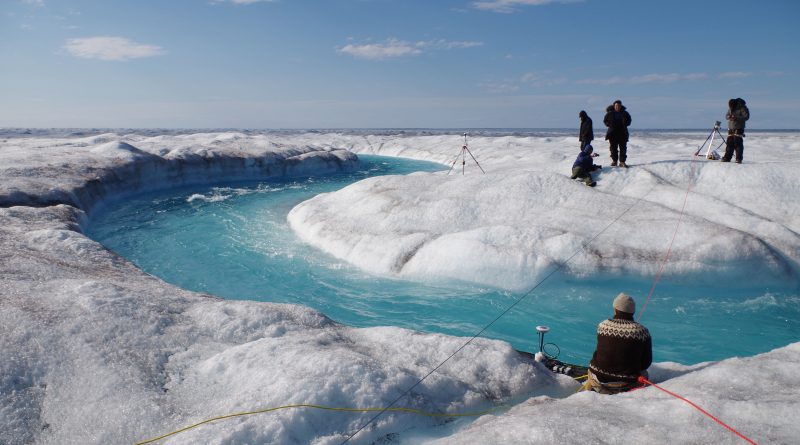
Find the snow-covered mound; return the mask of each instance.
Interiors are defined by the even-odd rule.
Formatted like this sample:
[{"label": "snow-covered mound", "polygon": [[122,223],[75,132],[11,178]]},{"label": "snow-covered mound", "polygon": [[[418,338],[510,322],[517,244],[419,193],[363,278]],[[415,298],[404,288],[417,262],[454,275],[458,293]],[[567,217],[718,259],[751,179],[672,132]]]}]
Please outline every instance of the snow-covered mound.
[{"label": "snow-covered mound", "polygon": [[[547,396],[533,397],[500,415],[487,415],[450,437],[432,442],[437,445],[475,443],[551,444],[556,443],[624,443],[741,444],[747,443],[684,402],[656,388],[652,387],[610,397],[591,392],[583,392],[562,400],[555,400]],[[784,444],[796,443],[800,429],[792,414],[799,409],[796,391],[783,392],[783,385],[791,379],[800,363],[800,342],[783,348],[750,358],[733,358],[717,363],[694,366],[691,373],[671,379],[661,387],[695,403],[700,402],[701,407],[756,443]],[[661,379],[672,374],[674,365],[660,364],[650,371]],[[779,411],[787,414],[775,416]]]},{"label": "snow-covered mound", "polygon": [[[291,404],[308,403],[338,407],[380,407],[411,385],[464,342],[461,338],[420,334],[397,328],[352,329],[335,323],[316,311],[301,306],[222,300],[177,289],[146,274],[80,234],[75,223],[81,213],[66,205],[44,208],[16,207],[0,209],[2,269],[0,392],[0,443],[135,443],[216,415]],[[402,405],[436,413],[482,410],[518,394],[537,393],[565,396],[573,385],[568,379],[557,379],[500,341],[480,340],[420,385]],[[173,443],[338,443],[364,423],[366,414],[286,410],[194,430],[175,437]],[[380,436],[435,422],[406,415],[387,416],[355,443],[368,443]]]},{"label": "snow-covered mound", "polygon": [[[607,167],[596,174],[598,185],[594,190],[568,177],[577,151],[573,140],[545,138],[479,138],[471,142],[471,149],[486,172],[485,176],[468,155],[463,176],[460,158],[452,175],[430,174],[371,178],[330,194],[320,195],[294,208],[288,217],[292,227],[304,240],[335,256],[374,273],[417,278],[456,278],[513,290],[529,288],[545,274],[578,253],[565,267],[574,275],[625,273],[649,277],[655,275],[672,239],[685,203],[685,214],[672,248],[666,275],[683,279],[723,281],[733,284],[745,277],[748,285],[798,279],[800,256],[800,205],[800,184],[795,178],[800,162],[796,155],[797,139],[781,135],[749,138],[744,165],[709,161],[692,156],[691,138],[652,136],[638,138],[629,149],[630,169],[609,168],[605,155],[594,161]],[[410,156],[440,161],[459,152],[443,136],[367,144],[358,151]],[[742,269],[752,270],[752,275],[741,277]]]},{"label": "snow-covered mound", "polygon": [[[465,343],[465,338],[420,333],[392,327],[358,329],[336,324],[322,314],[302,306],[226,300],[181,290],[145,273],[80,233],[85,212],[104,201],[139,191],[203,181],[218,181],[345,169],[356,159],[340,148],[367,151],[374,138],[348,135],[286,135],[273,138],[226,133],[170,136],[106,135],[77,138],[12,138],[0,143],[0,443],[36,443],[127,444],[148,440],[212,417],[294,404],[313,404],[341,408],[381,408],[389,404]],[[611,398],[588,394],[570,395],[578,385],[564,376],[555,376],[501,341],[476,339],[395,405],[435,413],[477,412],[508,404],[511,410],[486,416],[458,431],[463,422],[388,411],[348,443],[417,443],[457,434],[442,440],[461,443],[617,442],[624,438],[646,443],[734,443],[733,434],[653,388]],[[800,360],[800,343],[753,358],[695,365],[657,364],[651,368],[652,380],[694,400],[759,442],[788,443],[800,436],[800,426],[791,419],[800,395],[793,373]],[[216,421],[166,438],[158,443],[227,443],[333,444],[342,442],[376,414],[291,408]],[[538,190],[563,180],[548,172],[537,173],[532,181],[521,170],[509,175],[508,183],[522,190]],[[485,178],[472,175],[462,178],[416,175],[409,177],[421,186],[435,186],[435,180],[462,183],[466,195]],[[771,219],[775,225],[785,225],[771,208],[765,215],[751,208],[768,204],[741,200],[742,217]],[[419,138],[410,152],[421,154],[437,141]],[[442,189],[442,198],[465,200],[449,189]],[[472,209],[471,217],[492,222],[492,218]],[[603,201],[620,208],[623,196]],[[372,204],[381,194],[370,193],[366,198]],[[419,193],[421,201],[434,201],[429,194]],[[613,176],[601,180],[611,188]],[[359,187],[376,187],[374,179]],[[578,188],[575,193],[602,192]],[[501,232],[498,239],[513,239]]]}]

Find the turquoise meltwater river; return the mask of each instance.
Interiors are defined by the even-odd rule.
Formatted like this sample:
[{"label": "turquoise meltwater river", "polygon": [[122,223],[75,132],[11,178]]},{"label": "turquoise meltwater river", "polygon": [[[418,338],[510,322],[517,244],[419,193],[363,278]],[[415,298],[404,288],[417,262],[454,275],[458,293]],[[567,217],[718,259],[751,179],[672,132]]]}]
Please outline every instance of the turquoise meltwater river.
[{"label": "turquoise meltwater river", "polygon": [[[135,263],[141,269],[183,288],[227,298],[301,304],[315,308],[338,322],[360,327],[386,325],[464,336],[474,335],[523,295],[461,282],[417,282],[370,275],[300,242],[289,227],[285,217],[295,205],[320,193],[334,191],[368,176],[442,170],[441,164],[362,155],[359,169],[350,173],[289,180],[253,182],[175,189],[133,197],[110,204],[94,215],[87,228],[87,235]],[[772,288],[737,288],[673,285],[662,279],[641,320],[654,336],[654,361],[674,361],[688,364],[762,352],[800,340],[800,297],[796,283],[778,284]],[[652,284],[651,278],[611,277],[581,279],[555,274],[481,335],[506,340],[521,350],[538,350],[535,325],[547,325],[552,329],[545,340],[556,344],[547,348],[551,354],[560,349],[560,359],[586,364],[594,348],[596,323],[611,315],[611,301],[622,290],[634,296],[641,305]]]}]

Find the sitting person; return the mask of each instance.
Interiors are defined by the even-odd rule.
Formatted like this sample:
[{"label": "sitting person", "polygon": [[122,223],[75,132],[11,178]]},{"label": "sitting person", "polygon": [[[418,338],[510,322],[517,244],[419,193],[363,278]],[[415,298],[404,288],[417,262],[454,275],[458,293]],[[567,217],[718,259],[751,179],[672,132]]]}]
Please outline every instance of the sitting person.
[{"label": "sitting person", "polygon": [[640,385],[637,380],[641,376],[647,378],[647,369],[652,363],[652,342],[650,334],[647,328],[633,320],[633,315],[635,311],[635,300],[626,294],[620,293],[613,303],[615,314],[612,319],[605,320],[598,325],[597,336],[597,346],[590,363],[587,381],[585,388],[603,394],[614,394],[630,390]]},{"label": "sitting person", "polygon": [[581,178],[587,186],[595,187],[596,183],[592,178],[591,173],[592,172],[601,168],[602,166],[594,165],[592,160],[593,154],[593,147],[590,145],[586,145],[584,149],[577,157],[573,165],[571,179]]}]

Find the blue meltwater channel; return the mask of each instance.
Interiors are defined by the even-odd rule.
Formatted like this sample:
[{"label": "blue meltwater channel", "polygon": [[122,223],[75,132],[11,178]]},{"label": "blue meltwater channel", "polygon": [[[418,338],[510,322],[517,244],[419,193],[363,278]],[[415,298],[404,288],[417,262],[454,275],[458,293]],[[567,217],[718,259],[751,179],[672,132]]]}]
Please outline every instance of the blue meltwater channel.
[{"label": "blue meltwater channel", "polygon": [[[147,272],[186,289],[213,294],[225,298],[301,304],[315,308],[338,322],[361,327],[386,325],[472,337],[526,292],[506,292],[461,281],[418,282],[370,275],[299,241],[285,219],[293,206],[320,193],[329,192],[370,176],[441,170],[443,166],[425,162],[361,155],[360,167],[355,172],[298,179],[226,184],[176,189],[142,195],[111,203],[91,217],[86,234],[129,260]],[[685,284],[674,285],[662,279],[641,319],[654,336],[654,361],[675,361],[687,364],[764,352],[800,340],[800,299],[796,282],[771,288],[699,287]],[[594,348],[596,324],[611,315],[611,301],[621,290],[634,296],[641,306],[652,284],[652,277],[638,278],[619,276],[580,279],[556,273],[481,335],[508,341],[520,350],[537,351],[536,325],[547,325],[552,329],[545,340],[556,345],[547,347],[551,354],[560,349],[560,359],[578,363],[587,363]]]}]

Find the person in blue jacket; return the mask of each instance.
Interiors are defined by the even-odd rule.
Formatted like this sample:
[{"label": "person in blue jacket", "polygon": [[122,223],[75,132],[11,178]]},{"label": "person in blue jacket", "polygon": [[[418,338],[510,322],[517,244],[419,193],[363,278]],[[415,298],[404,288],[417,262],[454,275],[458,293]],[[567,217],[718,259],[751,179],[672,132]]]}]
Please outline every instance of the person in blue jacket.
[{"label": "person in blue jacket", "polygon": [[573,165],[571,179],[575,179],[579,178],[584,181],[585,185],[592,187],[596,186],[596,182],[592,179],[591,172],[595,171],[602,168],[601,166],[593,164],[593,147],[590,145],[586,145],[583,150],[577,157]]}]

